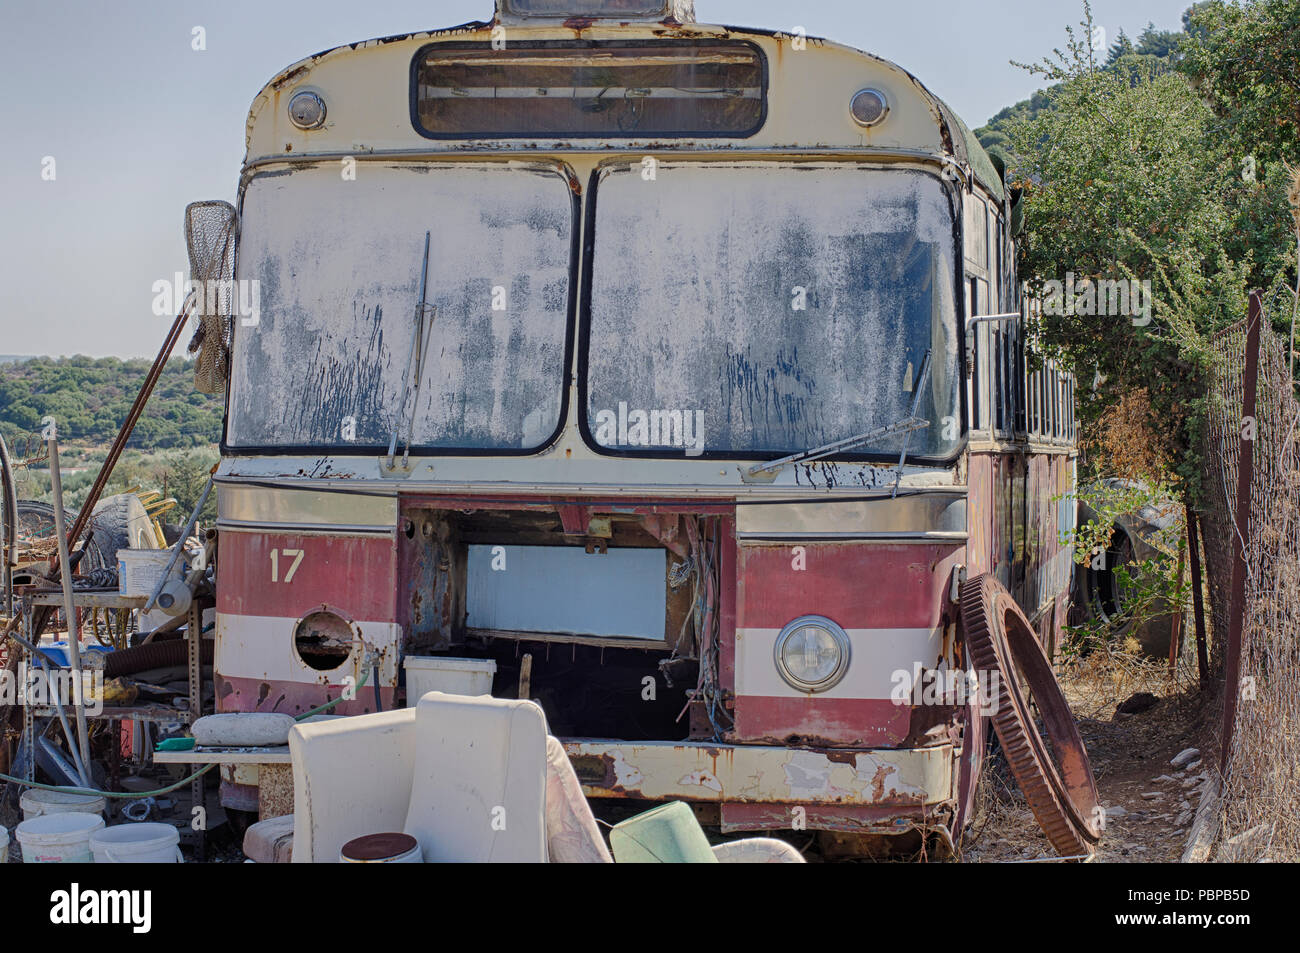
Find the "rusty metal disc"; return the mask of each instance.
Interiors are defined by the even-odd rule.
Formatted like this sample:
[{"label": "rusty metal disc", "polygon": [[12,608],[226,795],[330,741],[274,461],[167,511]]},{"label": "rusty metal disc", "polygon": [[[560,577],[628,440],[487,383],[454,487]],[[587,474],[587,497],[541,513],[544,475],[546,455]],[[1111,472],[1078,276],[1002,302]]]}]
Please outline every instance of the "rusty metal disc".
[{"label": "rusty metal disc", "polygon": [[[994,693],[993,723],[1009,765],[1031,809],[1055,850],[1063,856],[1090,855],[1100,838],[1104,822],[1086,749],[1050,664],[1030,624],[1010,593],[992,576],[984,573],[961,584],[960,607],[965,641],[983,684]],[[1023,678],[1038,707],[1051,749],[1038,730],[1019,680]]]}]

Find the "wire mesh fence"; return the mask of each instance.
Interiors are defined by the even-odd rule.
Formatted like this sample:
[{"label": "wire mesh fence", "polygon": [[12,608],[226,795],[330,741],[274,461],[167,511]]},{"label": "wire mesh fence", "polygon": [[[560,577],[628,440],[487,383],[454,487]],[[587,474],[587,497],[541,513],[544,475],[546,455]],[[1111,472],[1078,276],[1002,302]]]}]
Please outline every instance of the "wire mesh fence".
[{"label": "wire mesh fence", "polygon": [[[1204,538],[1212,614],[1214,659],[1225,673],[1225,748],[1220,803],[1220,859],[1300,862],[1300,445],[1300,405],[1295,396],[1286,340],[1271,329],[1266,308],[1215,337],[1205,460]],[[1240,547],[1244,572],[1239,654],[1233,646],[1233,570],[1236,547]],[[1238,510],[1239,489],[1249,487],[1248,526]],[[1250,322],[1258,323],[1258,358],[1252,362]],[[1240,469],[1249,465],[1248,481],[1239,481]],[[1254,414],[1249,413],[1252,382],[1255,396]]]}]

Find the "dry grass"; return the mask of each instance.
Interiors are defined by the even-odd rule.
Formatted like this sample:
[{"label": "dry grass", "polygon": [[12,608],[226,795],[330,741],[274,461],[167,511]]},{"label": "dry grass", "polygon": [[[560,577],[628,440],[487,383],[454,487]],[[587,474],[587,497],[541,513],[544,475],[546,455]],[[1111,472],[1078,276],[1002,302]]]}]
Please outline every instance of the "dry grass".
[{"label": "dry grass", "polygon": [[1062,666],[1058,674],[1076,718],[1110,717],[1117,705],[1136,693],[1149,693],[1158,697],[1182,696],[1198,689],[1198,675],[1195,660],[1193,635],[1184,627],[1179,656],[1171,679],[1168,661],[1143,655],[1136,639],[1130,636],[1118,644],[1102,645],[1084,657],[1073,660]]}]

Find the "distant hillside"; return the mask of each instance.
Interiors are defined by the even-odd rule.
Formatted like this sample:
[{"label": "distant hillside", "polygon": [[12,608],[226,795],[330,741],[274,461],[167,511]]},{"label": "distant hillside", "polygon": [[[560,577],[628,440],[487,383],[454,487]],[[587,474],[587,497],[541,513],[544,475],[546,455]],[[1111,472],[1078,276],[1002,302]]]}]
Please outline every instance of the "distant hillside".
[{"label": "distant hillside", "polygon": [[[41,418],[52,414],[57,420],[60,441],[107,445],[115,437],[151,365],[148,359],[93,358],[77,356],[69,358],[27,358],[14,363],[0,363],[0,430],[9,442],[40,430]],[[222,417],[222,397],[198,393],[193,386],[193,363],[174,357],[165,368],[127,446],[146,450],[207,446],[220,440]]]}]

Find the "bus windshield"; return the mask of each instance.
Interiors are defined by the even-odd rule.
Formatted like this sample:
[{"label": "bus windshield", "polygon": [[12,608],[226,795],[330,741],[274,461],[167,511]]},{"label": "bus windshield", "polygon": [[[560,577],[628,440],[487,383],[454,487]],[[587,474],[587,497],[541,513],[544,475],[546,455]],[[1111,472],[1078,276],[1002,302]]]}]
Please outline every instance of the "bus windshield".
[{"label": "bus windshield", "polygon": [[826,444],[909,417],[925,352],[931,351],[931,371],[915,411],[931,425],[907,436],[891,435],[844,455],[898,454],[906,438],[911,457],[947,458],[959,443],[958,341],[954,301],[954,217],[940,179],[928,173],[845,163],[660,163],[651,172],[624,164],[604,170],[596,193],[591,284],[587,320],[584,423],[588,439],[603,452],[654,455],[776,456]]},{"label": "bus windshield", "polygon": [[[244,193],[237,271],[239,279],[259,281],[261,311],[257,325],[235,327],[227,446],[240,449],[385,448],[393,431],[414,416],[413,448],[527,453],[546,445],[560,428],[569,319],[575,197],[557,168],[536,163],[472,163],[357,165],[355,178],[344,178],[337,163],[257,175]],[[425,232],[431,232],[426,298],[436,315],[428,336],[418,403],[402,406],[420,291]]]}]

